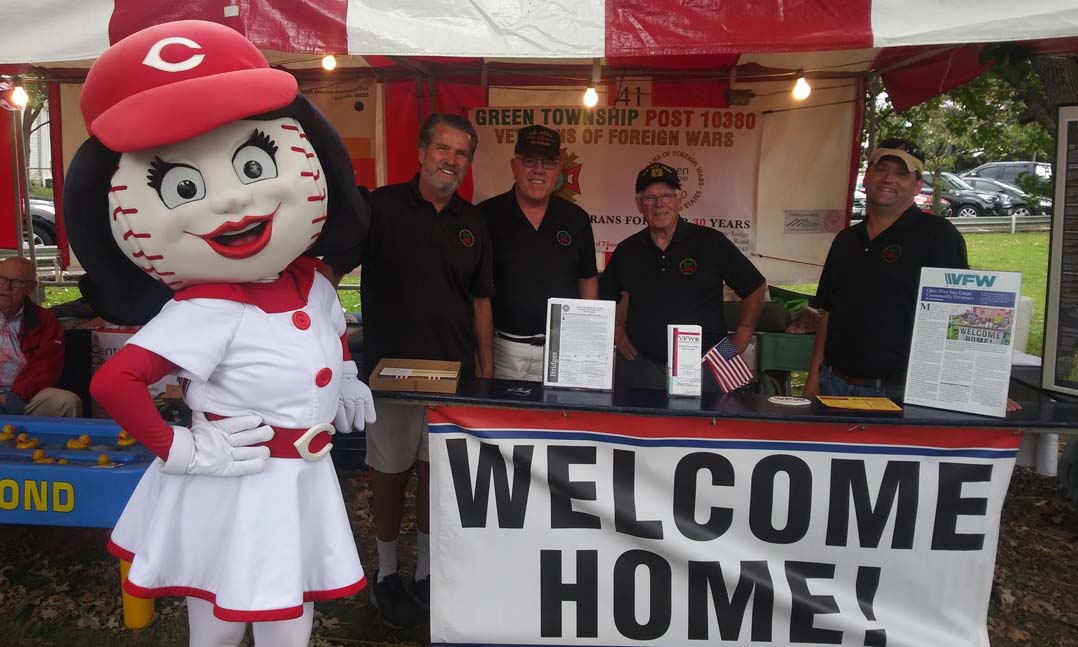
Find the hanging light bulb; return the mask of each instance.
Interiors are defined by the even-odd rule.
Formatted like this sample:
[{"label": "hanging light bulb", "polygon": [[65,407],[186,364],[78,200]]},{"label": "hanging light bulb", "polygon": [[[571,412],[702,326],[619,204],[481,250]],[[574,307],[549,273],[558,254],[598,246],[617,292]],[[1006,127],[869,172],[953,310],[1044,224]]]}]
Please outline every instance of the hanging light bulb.
[{"label": "hanging light bulb", "polygon": [[589,86],[583,97],[583,102],[586,107],[591,108],[597,105],[599,99],[598,94],[594,86]]},{"label": "hanging light bulb", "polygon": [[323,57],[321,63],[322,67],[327,71],[331,71],[336,68],[337,64],[336,59],[334,55],[327,55]]},{"label": "hanging light bulb", "polygon": [[27,105],[29,97],[22,84],[21,79],[16,78],[14,87],[11,94],[12,101],[21,109]]},{"label": "hanging light bulb", "polygon": [[792,91],[793,98],[798,101],[802,101],[809,97],[811,93],[811,87],[804,77],[803,70],[798,70],[796,82]]}]

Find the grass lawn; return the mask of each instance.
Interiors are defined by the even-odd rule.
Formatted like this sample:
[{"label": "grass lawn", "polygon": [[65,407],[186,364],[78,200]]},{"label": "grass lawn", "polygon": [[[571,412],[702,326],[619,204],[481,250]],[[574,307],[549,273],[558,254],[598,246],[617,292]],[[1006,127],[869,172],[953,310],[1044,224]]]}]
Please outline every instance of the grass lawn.
[{"label": "grass lawn", "polygon": [[[45,283],[45,306],[49,307],[75,300],[82,295],[77,287],[50,287]],[[360,312],[360,294],[358,290],[346,290],[342,289],[338,293],[345,312]],[[358,275],[348,275],[342,281],[342,285],[359,285],[360,279]]]},{"label": "grass lawn", "polygon": [[[1033,355],[1042,356],[1049,244],[1049,232],[1023,232],[1017,233],[965,234],[971,267],[977,269],[1022,272],[1022,295],[1033,299],[1033,313],[1026,352]],[[816,294],[817,283],[804,284],[784,285],[780,287],[807,294]]]}]

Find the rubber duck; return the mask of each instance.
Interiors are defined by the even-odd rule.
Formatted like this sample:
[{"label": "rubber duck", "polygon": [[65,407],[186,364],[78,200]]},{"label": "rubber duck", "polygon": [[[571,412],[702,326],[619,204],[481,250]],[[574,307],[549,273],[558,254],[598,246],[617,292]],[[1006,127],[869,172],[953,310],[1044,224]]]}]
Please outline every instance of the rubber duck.
[{"label": "rubber duck", "polygon": [[129,435],[126,431],[121,429],[117,437],[117,445],[120,447],[129,447],[137,443],[137,441]]},{"label": "rubber duck", "polygon": [[92,442],[90,436],[86,434],[82,434],[78,438],[70,439],[66,442],[66,449],[80,450],[89,448]]},{"label": "rubber duck", "polygon": [[115,465],[113,464],[108,454],[103,453],[98,455],[97,462],[98,466],[104,466],[106,467]]},{"label": "rubber duck", "polygon": [[67,459],[65,458],[61,458],[58,460],[58,464],[62,465],[66,465],[70,463],[71,462]]},{"label": "rubber duck", "polygon": [[33,449],[38,447],[41,443],[40,439],[32,438],[27,433],[19,433],[15,440],[16,448],[21,449]]},{"label": "rubber duck", "polygon": [[15,437],[15,433],[16,429],[14,425],[10,424],[4,424],[0,429],[0,441],[6,441],[10,440]]},{"label": "rubber duck", "polygon": [[43,449],[35,449],[32,454],[32,460],[36,463],[54,463],[57,459],[50,457],[48,457]]}]

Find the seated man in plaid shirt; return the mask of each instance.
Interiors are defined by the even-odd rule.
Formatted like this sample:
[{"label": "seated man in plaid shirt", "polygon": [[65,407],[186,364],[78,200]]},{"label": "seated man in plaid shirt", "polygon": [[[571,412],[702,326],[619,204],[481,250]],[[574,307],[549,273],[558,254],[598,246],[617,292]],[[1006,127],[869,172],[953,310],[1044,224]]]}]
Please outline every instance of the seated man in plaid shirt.
[{"label": "seated man in plaid shirt", "polygon": [[0,413],[69,417],[79,417],[82,411],[82,401],[76,394],[55,387],[62,374],[64,357],[63,330],[55,316],[48,310],[35,305],[28,297],[36,286],[36,269],[30,261],[21,257],[12,257],[0,262]]}]

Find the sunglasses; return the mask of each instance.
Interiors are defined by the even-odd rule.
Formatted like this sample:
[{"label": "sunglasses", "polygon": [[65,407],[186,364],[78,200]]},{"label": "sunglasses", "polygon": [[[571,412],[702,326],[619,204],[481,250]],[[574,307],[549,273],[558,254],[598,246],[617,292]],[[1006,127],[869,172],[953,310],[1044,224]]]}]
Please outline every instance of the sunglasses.
[{"label": "sunglasses", "polygon": [[879,148],[885,148],[903,151],[911,155],[919,160],[923,163],[925,160],[925,154],[917,145],[904,139],[898,138],[888,138],[881,141],[878,145]]}]

